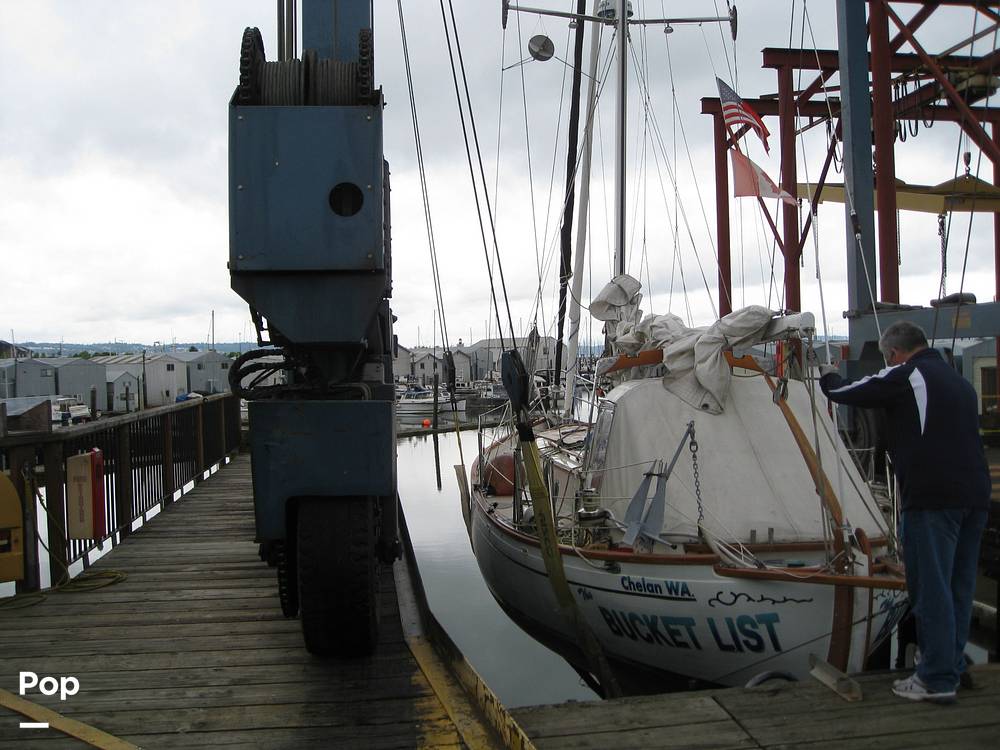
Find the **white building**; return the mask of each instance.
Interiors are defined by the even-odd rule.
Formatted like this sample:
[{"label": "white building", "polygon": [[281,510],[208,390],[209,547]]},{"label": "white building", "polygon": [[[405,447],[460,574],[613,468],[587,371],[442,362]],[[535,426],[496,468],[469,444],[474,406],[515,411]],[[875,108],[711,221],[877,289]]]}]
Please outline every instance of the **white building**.
[{"label": "white building", "polygon": [[187,391],[206,395],[229,392],[228,371],[233,361],[228,357],[214,350],[175,352],[171,354],[186,364],[187,370]]},{"label": "white building", "polygon": [[456,349],[452,352],[455,371],[455,379],[457,383],[463,383],[467,384],[476,379],[473,374],[473,360],[468,351]]},{"label": "white building", "polygon": [[91,406],[92,396],[96,403],[96,409],[101,412],[108,411],[105,365],[92,359],[86,359],[79,357],[56,357],[52,358],[39,358],[39,362],[55,371],[55,386],[57,395],[75,397],[84,405]]},{"label": "white building", "polygon": [[412,351],[412,374],[421,385],[429,385],[433,384],[434,375],[437,373],[440,379],[441,371],[440,357],[436,355],[434,350],[426,347],[415,347]]},{"label": "white building", "polygon": [[[511,344],[510,339],[491,338],[478,341],[465,349],[471,360],[471,367],[475,374],[474,379],[482,379],[490,377],[490,373],[499,374],[500,366],[500,357],[504,350],[504,344],[509,349]],[[551,370],[555,367],[556,341],[552,336],[542,336],[539,340],[535,355],[534,372]],[[527,364],[529,364],[526,349],[528,345],[528,337],[515,338],[515,344]]]},{"label": "white building", "polygon": [[413,352],[408,348],[397,344],[395,354],[393,358],[393,379],[396,381],[403,381],[413,374]]},{"label": "white building", "polygon": [[107,403],[109,412],[126,413],[134,411],[138,408],[140,387],[139,378],[123,368],[112,366],[107,366]]},{"label": "white building", "polygon": [[173,403],[177,397],[188,393],[186,364],[171,353],[150,353],[149,352],[92,357],[94,361],[101,362],[118,372],[127,371],[137,378],[140,397],[138,402],[141,409],[145,399],[145,406],[152,407]]}]

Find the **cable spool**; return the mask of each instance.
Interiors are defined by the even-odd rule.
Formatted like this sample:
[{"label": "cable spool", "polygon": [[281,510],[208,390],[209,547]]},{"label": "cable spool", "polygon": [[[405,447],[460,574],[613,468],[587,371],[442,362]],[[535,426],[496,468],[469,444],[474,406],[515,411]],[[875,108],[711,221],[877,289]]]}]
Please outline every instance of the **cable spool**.
[{"label": "cable spool", "polygon": [[236,100],[241,105],[290,106],[351,106],[375,103],[377,96],[374,86],[374,57],[372,29],[362,29],[359,34],[358,63],[318,58],[316,50],[305,50],[301,60],[266,62],[262,38],[258,28],[246,28],[243,35],[240,57],[240,74]]},{"label": "cable spool", "polygon": [[262,66],[260,103],[265,105],[278,106],[298,106],[305,103],[305,86],[303,68],[303,64],[300,60],[294,59],[289,61],[279,62],[264,62]]},{"label": "cable spool", "polygon": [[308,91],[307,104],[321,106],[346,106],[356,104],[358,99],[357,72],[357,64],[328,59],[319,59],[314,50],[306,50],[305,55],[305,65],[308,72]]}]

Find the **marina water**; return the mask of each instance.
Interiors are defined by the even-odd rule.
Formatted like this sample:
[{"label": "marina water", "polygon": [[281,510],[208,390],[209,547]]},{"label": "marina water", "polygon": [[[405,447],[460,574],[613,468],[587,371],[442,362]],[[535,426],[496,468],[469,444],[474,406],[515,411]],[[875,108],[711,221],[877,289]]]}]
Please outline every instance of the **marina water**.
[{"label": "marina water", "polygon": [[[460,463],[458,437],[452,432],[437,436],[438,471],[435,461],[435,441],[432,435],[399,438],[398,447],[399,492],[419,569],[431,610],[471,664],[507,707],[562,702],[568,700],[597,700],[596,696],[565,661],[523,632],[498,606],[483,581],[463,521],[457,481],[453,467]],[[477,454],[477,433],[472,429],[460,433],[466,466],[470,467]]]}]

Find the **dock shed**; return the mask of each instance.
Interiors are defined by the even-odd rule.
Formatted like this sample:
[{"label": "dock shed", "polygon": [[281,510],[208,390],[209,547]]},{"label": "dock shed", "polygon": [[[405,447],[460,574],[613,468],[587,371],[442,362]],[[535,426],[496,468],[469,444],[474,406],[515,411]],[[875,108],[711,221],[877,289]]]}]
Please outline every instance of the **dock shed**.
[{"label": "dock shed", "polygon": [[127,370],[120,367],[108,366],[106,378],[108,411],[118,413],[128,413],[136,410],[138,405],[139,389],[139,378]]},{"label": "dock shed", "polygon": [[55,370],[51,364],[46,364],[44,360],[36,358],[12,359],[0,359],[0,398],[10,398],[32,396],[52,396],[57,394]]},{"label": "dock shed", "polygon": [[93,357],[93,360],[104,363],[108,369],[109,373],[127,371],[138,380],[137,393],[140,394],[136,402],[140,408],[166,405],[174,402],[178,396],[182,396],[188,393],[186,363],[175,357],[173,353],[142,352],[136,353]]},{"label": "dock shed", "polygon": [[95,391],[97,411],[108,411],[106,382],[106,369],[105,364],[79,357],[56,357],[54,358],[39,358],[37,361],[52,368],[55,373],[55,393],[64,396],[74,396],[84,405],[91,406],[91,393]]},{"label": "dock shed", "polygon": [[393,359],[393,380],[399,382],[404,381],[413,374],[413,354],[410,349],[400,344],[397,344]]},{"label": "dock shed", "polygon": [[187,391],[206,395],[229,392],[228,371],[232,364],[232,360],[228,357],[213,350],[189,352],[175,352],[170,355],[186,364],[187,374]]}]

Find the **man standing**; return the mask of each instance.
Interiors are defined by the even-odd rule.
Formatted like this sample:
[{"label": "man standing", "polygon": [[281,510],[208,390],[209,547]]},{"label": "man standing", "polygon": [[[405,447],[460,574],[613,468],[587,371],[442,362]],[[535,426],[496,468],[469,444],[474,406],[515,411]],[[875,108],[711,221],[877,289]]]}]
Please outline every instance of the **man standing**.
[{"label": "man standing", "polygon": [[832,365],[821,365],[821,388],[830,401],[865,408],[885,408],[888,417],[890,450],[902,505],[901,537],[909,598],[916,622],[921,657],[914,676],[895,682],[893,693],[906,699],[953,702],[966,663],[964,652],[969,630],[980,543],[987,519],[991,488],[989,472],[979,431],[977,397],[973,388],[929,345],[922,329],[908,322],[897,322],[884,332],[878,345],[889,366],[878,373],[852,382],[843,380]]}]

